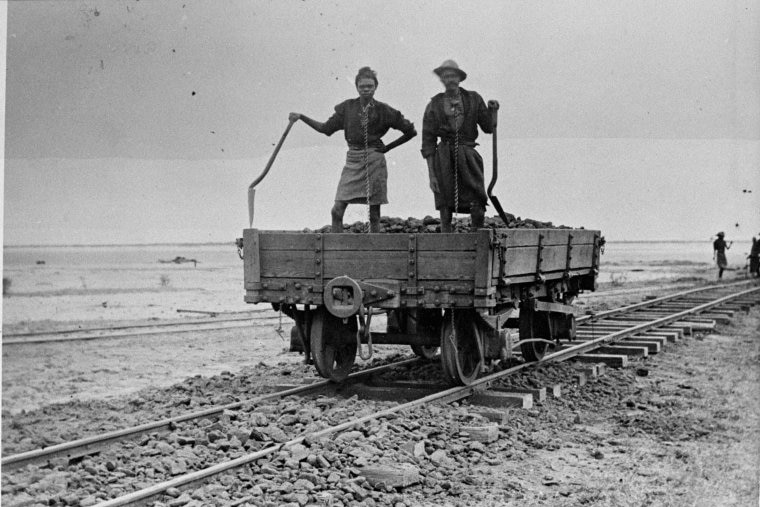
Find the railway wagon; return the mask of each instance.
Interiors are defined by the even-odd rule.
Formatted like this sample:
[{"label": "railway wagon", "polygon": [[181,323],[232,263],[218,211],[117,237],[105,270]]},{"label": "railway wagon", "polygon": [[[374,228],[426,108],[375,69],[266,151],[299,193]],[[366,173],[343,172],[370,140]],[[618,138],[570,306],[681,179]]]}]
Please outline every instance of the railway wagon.
[{"label": "railway wagon", "polygon": [[[260,230],[249,228],[238,242],[244,262],[245,302],[269,304],[294,320],[294,332],[302,342],[307,362],[312,360],[320,376],[339,382],[346,378],[358,355],[366,360],[371,356],[374,344],[409,344],[417,355],[433,358],[440,351],[443,374],[452,384],[469,384],[475,380],[486,362],[509,357],[513,348],[519,349],[526,362],[540,360],[549,346],[560,339],[575,339],[575,321],[570,303],[580,291],[595,289],[603,240],[599,231],[579,229],[482,229],[468,233],[334,234]],[[385,332],[370,332],[372,316],[384,313],[388,318]],[[519,341],[509,332],[510,327],[519,329]]]}]

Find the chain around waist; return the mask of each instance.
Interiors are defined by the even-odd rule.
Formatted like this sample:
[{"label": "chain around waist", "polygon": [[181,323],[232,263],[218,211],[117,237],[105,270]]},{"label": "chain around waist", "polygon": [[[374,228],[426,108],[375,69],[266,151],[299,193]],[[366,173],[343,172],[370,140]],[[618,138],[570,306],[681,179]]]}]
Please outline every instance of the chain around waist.
[{"label": "chain around waist", "polygon": [[[376,150],[384,146],[382,142],[376,142],[367,144],[367,148],[371,150]],[[348,143],[348,150],[358,150],[363,151],[365,147],[361,144]]]},{"label": "chain around waist", "polygon": [[[478,143],[473,140],[464,139],[460,138],[458,142],[460,146],[464,146],[473,147],[478,146]],[[439,144],[446,144],[453,145],[457,143],[455,137],[450,137],[442,137]]]}]

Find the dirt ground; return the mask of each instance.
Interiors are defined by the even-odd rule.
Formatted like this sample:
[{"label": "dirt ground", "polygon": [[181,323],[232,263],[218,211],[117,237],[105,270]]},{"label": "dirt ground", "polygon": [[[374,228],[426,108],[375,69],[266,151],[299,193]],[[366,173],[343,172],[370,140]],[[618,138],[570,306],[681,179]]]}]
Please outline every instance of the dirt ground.
[{"label": "dirt ground", "polygon": [[[161,334],[105,340],[78,341],[33,345],[4,346],[2,360],[2,408],[5,413],[15,413],[49,404],[78,400],[107,399],[136,392],[147,387],[166,387],[193,375],[211,376],[226,370],[234,372],[257,364],[298,363],[303,357],[288,353],[290,322],[285,315],[282,319],[283,334],[276,332],[280,325],[277,313],[271,311],[257,316],[256,325],[248,328],[175,334]],[[130,304],[135,315],[146,314],[142,320],[103,320],[103,314],[110,310],[94,305],[56,314],[60,320],[45,319],[12,321],[4,326],[4,333],[99,327],[156,321],[152,315],[157,308],[170,318],[162,318],[161,322],[179,321],[170,310],[173,306],[193,307],[188,303],[171,300],[156,305],[140,299],[143,307],[139,312],[140,303],[136,301]],[[683,282],[659,284],[628,284],[624,287],[604,287],[598,292],[585,294],[576,301],[580,312],[589,309],[602,310],[616,305],[637,302],[645,295],[677,291],[685,286]],[[208,303],[204,300],[195,307],[208,308]],[[386,347],[378,347],[379,353],[389,353]],[[183,318],[181,322],[190,322],[192,318]],[[178,296],[170,291],[169,296]]]},{"label": "dirt ground", "polygon": [[[568,387],[562,399],[549,401],[515,415],[515,427],[505,430],[510,439],[504,443],[501,459],[482,462],[473,467],[494,480],[481,485],[484,495],[467,503],[452,496],[450,504],[493,505],[625,506],[656,505],[757,505],[760,468],[760,309],[756,308],[713,333],[688,337],[661,353],[581,387]],[[28,422],[45,417],[45,408],[51,404],[81,400],[116,400],[140,398],[140,390],[166,387],[198,374],[206,376],[253,367],[293,369],[302,356],[286,352],[288,333],[281,338],[275,331],[278,323],[273,312],[253,328],[40,345],[6,346],[3,351],[3,418],[5,424],[12,415],[32,410],[21,419]],[[677,285],[660,286],[657,290],[644,286],[611,287],[578,301],[581,308],[597,309],[640,301],[643,295],[676,291]]]},{"label": "dirt ground", "polygon": [[539,415],[539,422],[547,418],[548,424],[537,424],[540,433],[548,442],[557,442],[556,448],[527,448],[518,460],[511,460],[500,469],[506,477],[520,476],[527,505],[696,506],[757,505],[760,500],[758,485],[760,481],[760,311],[756,307],[751,314],[714,333],[696,336],[669,347],[668,351],[642,361],[627,369],[630,384],[626,387],[608,388],[602,379],[579,388],[588,401],[558,401],[560,416],[573,417],[573,426],[559,429],[550,420],[556,415],[549,406],[546,413]]}]

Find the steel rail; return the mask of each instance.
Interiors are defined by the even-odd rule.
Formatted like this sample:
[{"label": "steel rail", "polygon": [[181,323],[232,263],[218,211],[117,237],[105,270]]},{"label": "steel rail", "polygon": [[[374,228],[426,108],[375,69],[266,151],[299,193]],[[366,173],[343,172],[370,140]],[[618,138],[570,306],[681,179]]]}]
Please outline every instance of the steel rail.
[{"label": "steel rail", "polygon": [[[274,399],[317,391],[336,385],[328,380],[324,380],[277,392],[259,396],[249,400],[239,401],[195,412],[168,418],[157,421],[60,444],[4,457],[0,461],[3,471],[15,469],[31,464],[43,462],[58,457],[75,458],[95,453],[99,450],[113,443],[134,438],[147,433],[171,430],[174,425],[191,420],[212,416],[216,416],[227,410],[233,410],[249,404],[255,404]],[[348,381],[356,381],[398,366],[408,365],[419,361],[419,358],[412,358],[385,365],[366,369],[349,375]]]},{"label": "steel rail", "polygon": [[539,365],[568,359],[608,342],[620,339],[677,319],[682,316],[714,306],[731,299],[754,292],[760,291],[760,287],[719,298],[713,302],[700,305],[691,310],[685,311],[625,330],[551,354],[538,362],[526,363],[492,374],[477,380],[469,385],[450,388],[418,399],[306,435],[300,436],[289,441],[276,445],[178,477],[151,486],[116,498],[99,503],[95,507],[113,507],[129,505],[141,505],[153,498],[163,494],[170,488],[186,488],[221,473],[253,462],[269,455],[303,442],[308,438],[319,438],[354,427],[358,427],[369,421],[432,402],[452,402],[469,396],[479,391],[486,389],[494,383],[519,371]]},{"label": "steel rail", "polygon": [[656,305],[660,303],[684,297],[690,294],[725,288],[729,288],[753,283],[753,280],[746,280],[727,284],[713,285],[691,289],[684,291],[637,303],[618,308],[598,312],[588,315],[584,315],[576,318],[576,323],[581,323],[590,320],[595,320],[604,318],[613,315],[631,312],[631,311]]},{"label": "steel rail", "polygon": [[706,303],[647,322],[605,335],[601,337],[561,350],[544,357],[540,362],[541,363],[560,361],[589,351],[599,347],[600,345],[621,339],[636,334],[648,331],[671,323],[676,322],[686,316],[706,310],[735,298],[760,291],[760,286],[747,290],[721,297],[719,299]]},{"label": "steel rail", "polygon": [[[2,345],[12,345],[35,344],[98,340],[103,339],[111,339],[141,336],[147,336],[165,334],[177,334],[200,331],[208,331],[245,328],[254,326],[259,322],[263,323],[267,321],[276,320],[278,316],[273,316],[258,318],[244,318],[205,323],[189,323],[175,324],[175,326],[192,326],[188,329],[162,329],[147,331],[95,335],[77,336],[61,336],[48,338],[30,339],[22,339],[2,340]],[[231,323],[228,325],[220,326],[225,322]]]},{"label": "steel rail", "polygon": [[[231,322],[245,320],[250,320],[253,316],[246,317],[223,319],[199,319],[195,321],[172,322],[136,324],[92,328],[59,330],[17,333],[6,333],[2,336],[15,338],[20,337],[27,337],[68,334],[119,330],[136,329],[154,327],[167,327],[191,324],[198,324],[227,322]],[[271,309],[250,310],[249,313],[262,313],[272,311]]]}]

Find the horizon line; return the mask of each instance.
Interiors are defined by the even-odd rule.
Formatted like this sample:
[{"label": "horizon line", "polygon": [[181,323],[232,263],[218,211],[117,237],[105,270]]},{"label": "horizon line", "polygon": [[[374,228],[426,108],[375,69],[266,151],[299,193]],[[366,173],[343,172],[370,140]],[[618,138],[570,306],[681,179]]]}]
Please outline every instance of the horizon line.
[{"label": "horizon line", "polygon": [[[142,247],[165,246],[224,246],[235,245],[235,241],[224,241],[196,242],[167,242],[145,243],[96,243],[48,244],[3,244],[3,248],[71,248],[94,247]],[[714,239],[627,239],[625,240],[607,240],[607,244],[612,243],[683,243],[710,242]],[[735,242],[749,242],[752,240],[732,240]]]}]

